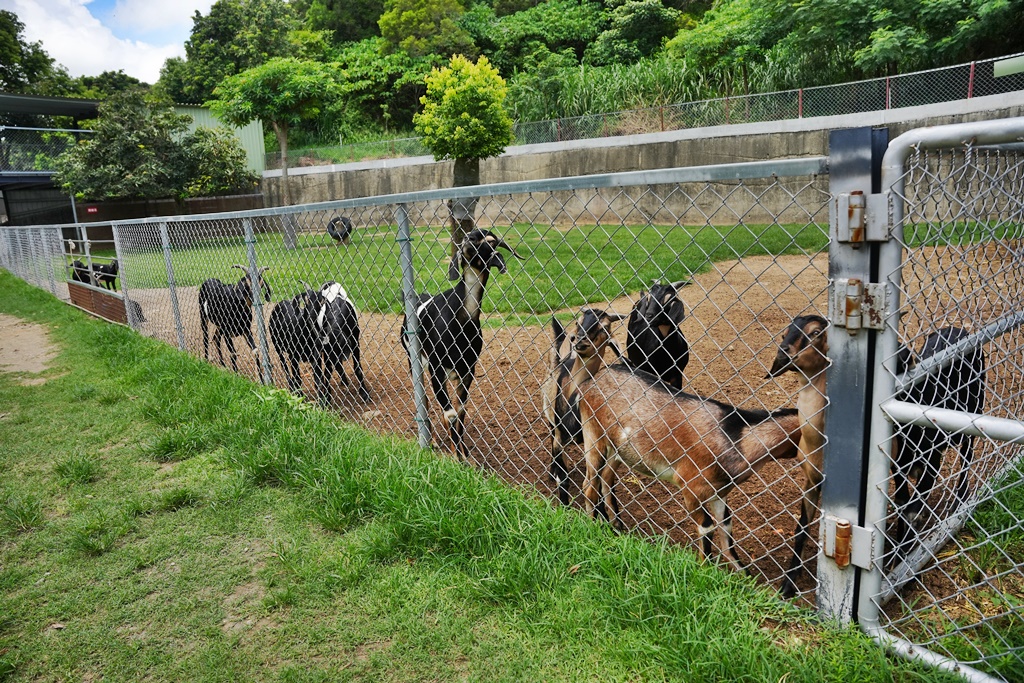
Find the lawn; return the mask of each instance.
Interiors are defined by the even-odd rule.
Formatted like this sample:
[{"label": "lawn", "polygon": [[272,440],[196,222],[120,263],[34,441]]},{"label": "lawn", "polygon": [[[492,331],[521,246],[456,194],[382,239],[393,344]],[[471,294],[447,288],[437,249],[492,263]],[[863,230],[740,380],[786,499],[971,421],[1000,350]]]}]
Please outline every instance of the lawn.
[{"label": "lawn", "polygon": [[304,681],[452,680],[933,681],[954,679],[888,657],[858,631],[817,625],[813,614],[787,604],[746,577],[700,562],[691,551],[612,532],[602,525],[402,440],[375,437],[274,389],[262,388],[117,326],[91,319],[0,270],[0,312],[44,324],[59,351],[51,367],[39,377],[0,373],[0,502],[0,676],[1,680]]},{"label": "lawn", "polygon": [[[715,261],[734,259],[742,255],[816,253],[827,245],[827,232],[819,225],[739,225],[726,228],[707,226],[582,226],[566,230],[534,224],[515,224],[497,231],[524,259],[508,258],[508,274],[492,278],[484,304],[485,311],[529,316],[598,301],[606,301],[648,286],[652,280],[675,281],[709,269]],[[357,231],[349,248],[337,247],[326,234],[301,234],[297,250],[284,250],[278,233],[258,233],[255,248],[257,264],[271,266],[266,276],[276,301],[299,293],[302,280],[317,285],[328,280],[340,281],[364,311],[403,313],[399,251],[395,226],[383,225]],[[239,274],[232,264],[249,265],[248,255],[242,237],[209,239],[172,250],[172,265],[178,286],[197,286],[211,276],[234,282]],[[418,291],[436,292],[451,286],[447,278],[449,244],[442,228],[418,228],[413,231],[413,257]],[[131,288],[166,288],[167,275],[163,251],[153,248],[157,240],[149,240],[148,249],[129,244],[121,258],[122,273]]]}]

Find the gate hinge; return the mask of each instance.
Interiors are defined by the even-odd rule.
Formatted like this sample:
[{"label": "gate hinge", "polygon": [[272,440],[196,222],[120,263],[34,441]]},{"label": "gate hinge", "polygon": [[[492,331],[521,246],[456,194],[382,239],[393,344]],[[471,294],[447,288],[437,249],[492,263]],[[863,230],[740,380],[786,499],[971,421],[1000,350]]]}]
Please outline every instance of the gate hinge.
[{"label": "gate hinge", "polygon": [[863,527],[854,525],[848,520],[825,514],[822,519],[823,549],[824,555],[833,559],[839,568],[845,568],[851,564],[862,569],[870,570],[882,558],[882,543],[881,534],[873,527]]},{"label": "gate hinge", "polygon": [[831,302],[832,300],[831,322],[833,326],[846,328],[851,335],[855,335],[862,328],[880,330],[884,328],[889,306],[888,288],[885,284],[873,283],[864,283],[859,279],[850,278],[832,280]]},{"label": "gate hinge", "polygon": [[880,194],[864,194],[861,190],[833,196],[830,205],[830,223],[835,226],[837,240],[842,243],[849,243],[857,249],[863,242],[881,242],[888,241],[890,237],[890,217],[888,195]]}]

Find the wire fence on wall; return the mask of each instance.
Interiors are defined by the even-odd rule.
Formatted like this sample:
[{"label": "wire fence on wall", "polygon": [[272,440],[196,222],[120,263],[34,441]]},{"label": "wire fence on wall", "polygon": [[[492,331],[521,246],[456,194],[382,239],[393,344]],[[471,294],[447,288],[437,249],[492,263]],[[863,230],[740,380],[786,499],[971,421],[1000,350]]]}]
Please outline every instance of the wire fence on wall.
[{"label": "wire fence on wall", "polygon": [[[1015,56],[1002,57],[935,69],[847,83],[809,87],[769,93],[758,93],[614,112],[592,114],[541,121],[517,121],[513,129],[515,145],[525,145],[681,130],[691,128],[851,114],[955,101],[1024,90],[1024,72],[1000,74],[998,64]],[[429,155],[430,151],[417,136],[300,150],[289,153],[289,166],[315,166],[364,160]],[[268,153],[266,157],[266,169],[281,168],[280,153]]]}]

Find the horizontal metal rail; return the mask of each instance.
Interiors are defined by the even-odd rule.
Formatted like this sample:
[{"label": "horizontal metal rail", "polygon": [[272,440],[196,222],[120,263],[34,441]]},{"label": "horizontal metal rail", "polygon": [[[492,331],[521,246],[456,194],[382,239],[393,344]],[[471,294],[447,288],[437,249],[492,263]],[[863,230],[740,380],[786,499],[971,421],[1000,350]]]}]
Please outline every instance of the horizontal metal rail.
[{"label": "horizontal metal rail", "polygon": [[1024,422],[979,414],[921,405],[897,400],[883,401],[880,408],[893,423],[940,429],[944,431],[984,437],[1007,443],[1024,443]]}]

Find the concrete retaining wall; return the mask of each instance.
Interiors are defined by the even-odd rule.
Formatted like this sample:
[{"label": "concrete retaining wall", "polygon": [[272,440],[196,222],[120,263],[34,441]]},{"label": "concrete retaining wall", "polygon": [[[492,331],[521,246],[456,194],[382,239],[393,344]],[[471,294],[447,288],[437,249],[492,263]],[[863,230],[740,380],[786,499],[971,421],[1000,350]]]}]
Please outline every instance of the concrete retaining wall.
[{"label": "concrete retaining wall", "polygon": [[[962,122],[1024,116],[1024,91],[948,103],[859,114],[696,129],[651,134],[512,147],[499,157],[480,161],[480,175],[482,184],[604,173],[828,155],[829,130],[868,126],[888,126],[891,139],[914,128]],[[431,156],[290,169],[289,180],[294,203],[303,204],[451,187],[453,172],[453,162],[434,162]],[[567,223],[581,218],[583,214],[598,221],[603,211],[617,212],[615,191],[601,191],[601,199],[591,198],[579,216],[565,216]],[[785,192],[780,192],[779,200],[750,201],[753,208],[760,204],[761,215],[747,215],[747,221],[762,222],[772,217],[786,221],[775,212],[785,210]],[[268,207],[281,205],[280,170],[264,172],[262,187]],[[682,187],[676,205],[651,209],[676,214],[701,206],[695,188]],[[807,185],[806,180],[781,182],[787,190],[795,190]],[[813,181],[814,191],[827,192],[827,182],[824,178]],[[481,223],[486,223],[486,215],[495,213],[482,203]],[[759,184],[747,182],[743,185],[756,192]]]}]

